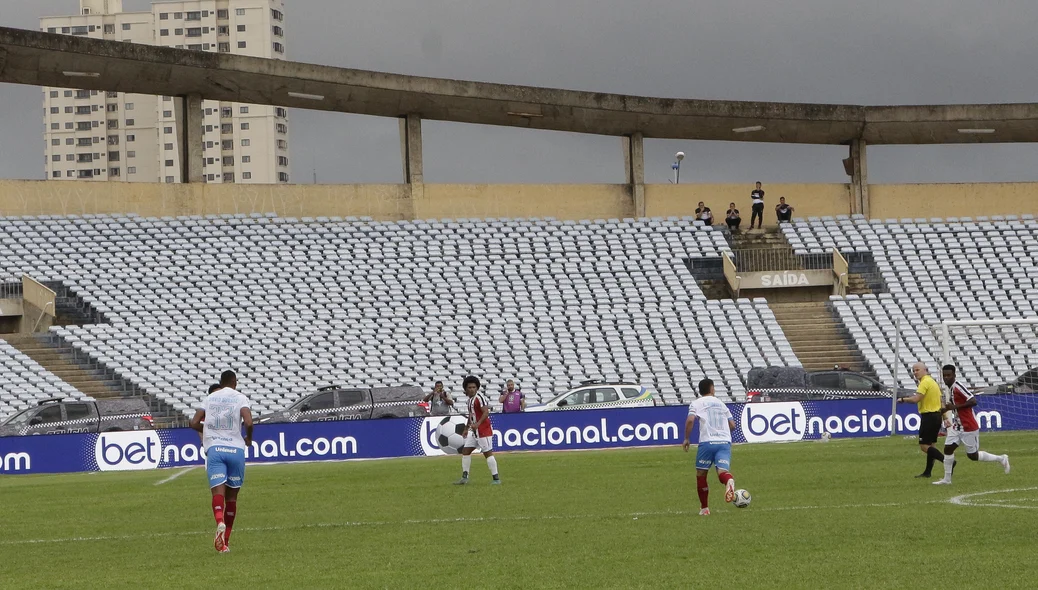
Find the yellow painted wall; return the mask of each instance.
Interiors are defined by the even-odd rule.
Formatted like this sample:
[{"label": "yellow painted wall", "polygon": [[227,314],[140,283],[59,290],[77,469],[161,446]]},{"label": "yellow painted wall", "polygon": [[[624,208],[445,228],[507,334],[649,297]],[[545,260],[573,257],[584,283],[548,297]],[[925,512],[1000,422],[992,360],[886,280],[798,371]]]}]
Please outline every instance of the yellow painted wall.
[{"label": "yellow painted wall", "polygon": [[624,185],[557,184],[550,185],[497,184],[483,185],[425,184],[423,198],[415,200],[415,216],[420,219],[465,218],[505,218],[554,217],[558,219],[592,219],[634,217],[632,197]]},{"label": "yellow painted wall", "polygon": [[[597,219],[630,217],[634,214],[632,198],[624,185],[507,185],[427,184],[411,203],[407,185],[206,185],[0,180],[0,216],[39,215],[78,215],[94,213],[132,213],[149,217],[241,213],[274,213],[284,217],[367,216],[380,220],[500,217],[554,217],[560,219]],[[938,217],[1038,213],[1038,183],[873,185],[869,186],[873,218]],[[729,202],[735,201],[747,225],[750,215],[749,184],[645,185],[646,215],[653,217],[692,215],[699,200],[705,201],[714,211],[720,222]],[[795,207],[795,218],[851,213],[848,184],[775,184],[766,186],[765,224],[774,224],[774,205],[782,195]]]},{"label": "yellow painted wall", "polygon": [[970,184],[927,184],[869,185],[871,217],[881,219],[892,218],[971,217],[1030,213],[1038,215],[1038,183],[974,183]]},{"label": "yellow painted wall", "polygon": [[[646,215],[652,217],[693,215],[699,201],[704,201],[714,213],[715,222],[722,223],[729,204],[733,201],[740,211],[744,226],[748,225],[751,214],[750,192],[755,188],[753,184],[690,184],[672,185],[645,185]],[[761,186],[765,192],[765,205],[764,222],[766,226],[777,224],[774,208],[780,197],[785,196],[788,203],[794,207],[794,219],[815,216],[832,216],[850,213],[850,189],[848,184],[769,184]]]}]

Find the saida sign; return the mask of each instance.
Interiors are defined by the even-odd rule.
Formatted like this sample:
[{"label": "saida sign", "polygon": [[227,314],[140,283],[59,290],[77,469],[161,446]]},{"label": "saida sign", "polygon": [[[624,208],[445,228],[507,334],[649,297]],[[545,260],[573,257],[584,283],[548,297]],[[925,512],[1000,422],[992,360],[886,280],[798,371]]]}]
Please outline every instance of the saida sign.
[{"label": "saida sign", "polygon": [[820,286],[831,287],[833,283],[833,274],[831,270],[808,270],[804,271],[794,270],[758,272],[739,273],[741,278],[740,289],[761,289]]}]

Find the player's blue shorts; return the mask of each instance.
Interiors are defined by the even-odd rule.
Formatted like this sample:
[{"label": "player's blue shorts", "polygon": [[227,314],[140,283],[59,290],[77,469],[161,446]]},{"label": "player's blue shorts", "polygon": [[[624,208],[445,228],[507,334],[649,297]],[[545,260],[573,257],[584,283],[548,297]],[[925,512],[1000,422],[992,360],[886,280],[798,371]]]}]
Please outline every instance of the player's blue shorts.
[{"label": "player's blue shorts", "polygon": [[696,459],[696,468],[707,470],[713,465],[720,469],[730,470],[731,452],[731,444],[726,442],[706,442],[708,443],[698,443]]},{"label": "player's blue shorts", "polygon": [[210,488],[224,484],[228,487],[235,488],[241,488],[244,481],[245,467],[245,451],[236,447],[220,445],[214,445],[207,451],[206,466]]}]

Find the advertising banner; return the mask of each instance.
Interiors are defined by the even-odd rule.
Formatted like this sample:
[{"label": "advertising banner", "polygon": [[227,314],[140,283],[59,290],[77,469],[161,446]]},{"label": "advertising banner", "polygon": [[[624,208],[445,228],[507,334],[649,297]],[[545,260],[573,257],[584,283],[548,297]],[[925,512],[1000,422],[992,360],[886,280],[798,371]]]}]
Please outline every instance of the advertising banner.
[{"label": "advertising banner", "polygon": [[[204,464],[199,434],[189,428],[91,434],[49,435],[0,438],[0,474],[53,473],[143,470]],[[515,451],[596,449],[678,444],[683,438],[687,406],[655,407],[492,415],[495,451]],[[452,417],[390,419],[257,425],[254,444],[246,453],[250,463],[338,460],[444,455],[436,439],[439,422]],[[729,404],[737,427],[732,437],[736,443],[783,442],[819,439],[825,431],[835,438],[886,436],[891,433],[890,399],[847,400]],[[977,416],[983,431],[1038,429],[1038,415],[1033,414],[1030,394],[978,395]],[[920,421],[913,405],[900,405],[893,424],[898,434],[916,433]],[[690,440],[697,442],[698,426]]]}]

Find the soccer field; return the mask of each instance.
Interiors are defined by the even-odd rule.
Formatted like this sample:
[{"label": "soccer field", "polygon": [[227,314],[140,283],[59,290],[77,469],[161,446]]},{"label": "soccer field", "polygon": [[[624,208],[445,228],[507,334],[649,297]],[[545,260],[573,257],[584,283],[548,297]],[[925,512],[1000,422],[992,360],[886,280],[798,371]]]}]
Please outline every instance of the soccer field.
[{"label": "soccer field", "polygon": [[1035,530],[1038,489],[1035,433],[984,434],[983,448],[1012,456],[1013,472],[1006,476],[998,464],[969,462],[961,452],[954,486],[934,486],[917,478],[924,460],[914,440],[889,439],[736,446],[732,455],[737,484],[753,493],[753,504],[745,510],[724,504],[722,486],[711,475],[711,517],[699,517],[691,452],[685,455],[679,447],[589,452],[499,454],[503,486],[492,486],[483,457],[473,457],[473,482],[463,488],[451,485],[461,471],[459,458],[249,466],[229,555],[217,555],[212,546],[213,523],[203,469],[178,471],[0,477],[0,579],[4,588],[216,587],[300,588],[535,587],[908,588],[1030,588],[1035,586]]}]

